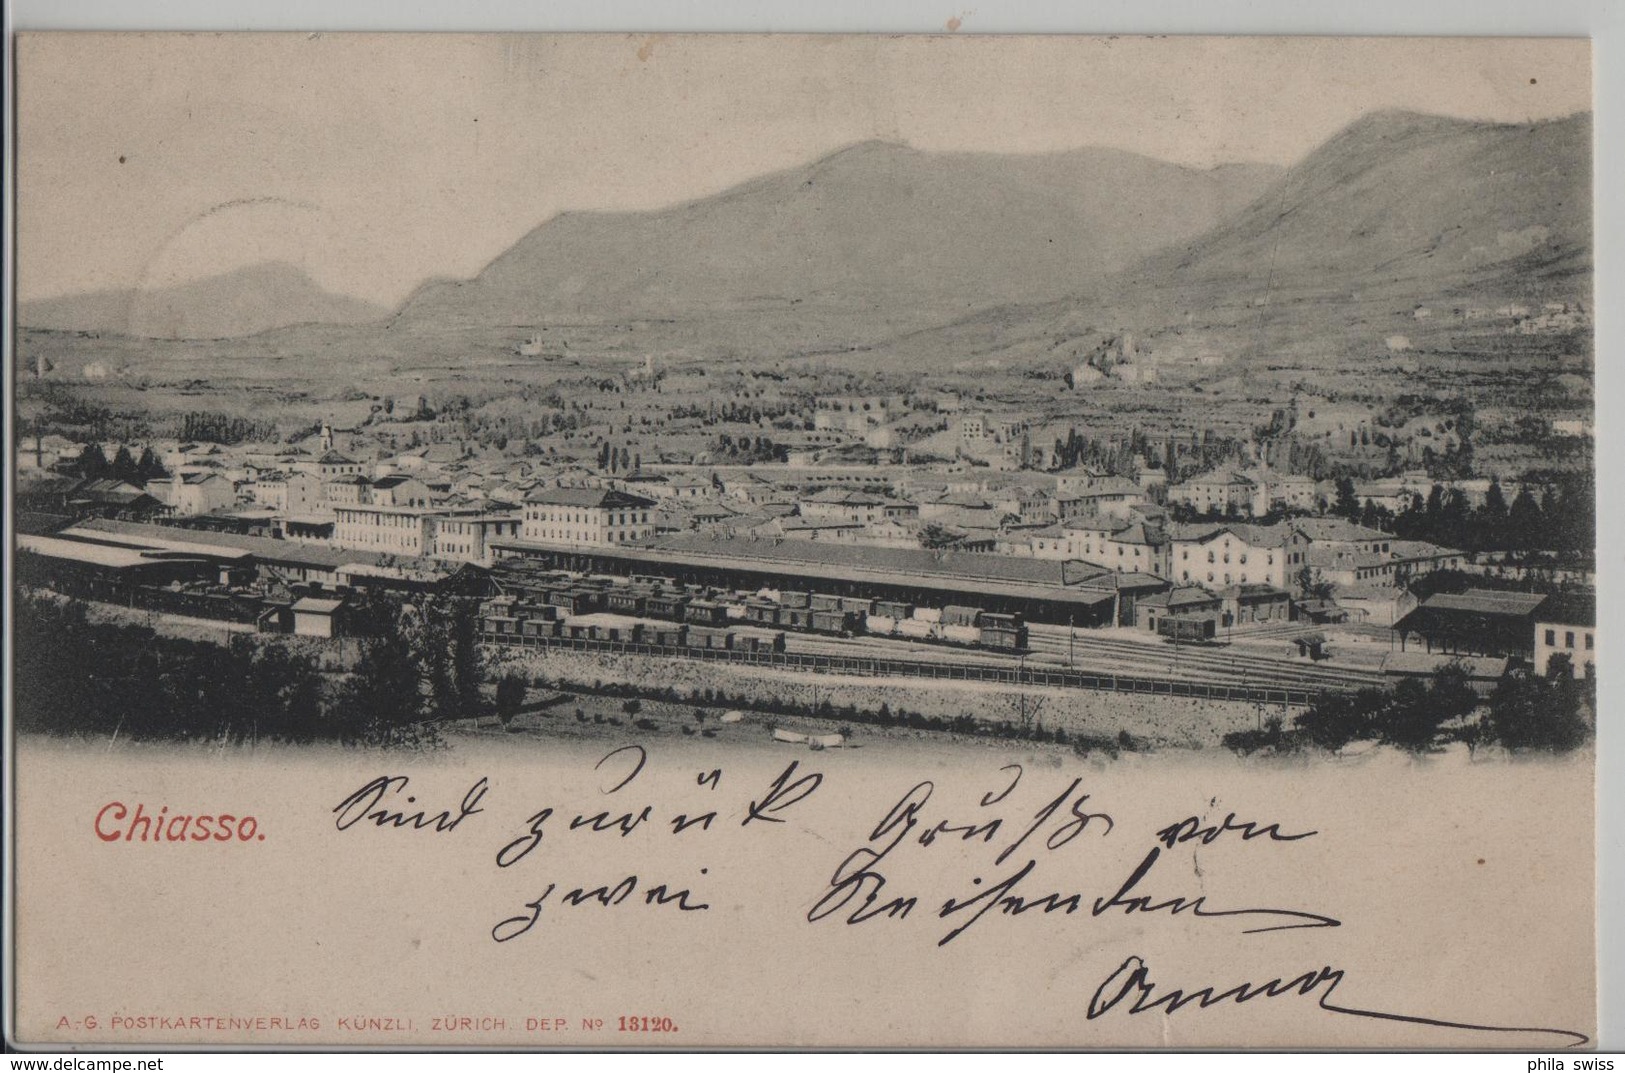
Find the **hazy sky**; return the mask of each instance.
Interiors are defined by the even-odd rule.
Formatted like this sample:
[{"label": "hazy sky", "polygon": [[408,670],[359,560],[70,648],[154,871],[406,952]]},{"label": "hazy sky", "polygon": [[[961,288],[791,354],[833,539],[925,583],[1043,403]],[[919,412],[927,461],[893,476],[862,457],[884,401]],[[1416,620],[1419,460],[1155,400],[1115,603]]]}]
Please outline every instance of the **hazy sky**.
[{"label": "hazy sky", "polygon": [[1024,153],[1109,145],[1201,168],[1236,159],[1291,164],[1366,110],[1395,107],[1513,123],[1565,115],[1591,108],[1590,48],[1585,41],[1509,39],[790,37],[144,35],[26,35],[18,41],[18,294],[24,300],[86,290],[164,285],[264,260],[292,261],[327,288],[391,306],[429,276],[468,276],[560,209],[647,209],[713,193],[755,175],[808,161],[849,143],[878,137],[926,149]]}]

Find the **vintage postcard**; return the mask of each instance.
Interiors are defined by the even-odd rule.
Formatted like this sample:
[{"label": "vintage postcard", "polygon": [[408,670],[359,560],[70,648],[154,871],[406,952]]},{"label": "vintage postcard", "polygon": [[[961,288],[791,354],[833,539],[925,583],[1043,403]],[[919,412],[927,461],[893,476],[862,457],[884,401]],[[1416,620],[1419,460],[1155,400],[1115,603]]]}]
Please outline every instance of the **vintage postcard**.
[{"label": "vintage postcard", "polygon": [[7,1031],[20,1046],[967,1047],[1588,1048],[1596,1035],[1594,787],[1596,668],[1591,50],[1587,40],[794,36],[26,34],[17,39],[17,264],[12,409],[9,761],[16,963]]}]

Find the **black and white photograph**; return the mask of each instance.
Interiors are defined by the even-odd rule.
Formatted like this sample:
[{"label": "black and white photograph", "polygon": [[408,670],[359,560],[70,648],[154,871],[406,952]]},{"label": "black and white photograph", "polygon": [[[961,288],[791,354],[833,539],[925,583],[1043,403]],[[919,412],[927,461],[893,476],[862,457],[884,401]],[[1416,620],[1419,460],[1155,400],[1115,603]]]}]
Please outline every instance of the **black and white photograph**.
[{"label": "black and white photograph", "polygon": [[1391,1048],[1563,1052],[1596,1046],[1597,556],[1591,45],[1586,39],[979,36],[925,35],[23,33],[17,39],[9,710],[15,817],[15,1039],[23,1046]]}]

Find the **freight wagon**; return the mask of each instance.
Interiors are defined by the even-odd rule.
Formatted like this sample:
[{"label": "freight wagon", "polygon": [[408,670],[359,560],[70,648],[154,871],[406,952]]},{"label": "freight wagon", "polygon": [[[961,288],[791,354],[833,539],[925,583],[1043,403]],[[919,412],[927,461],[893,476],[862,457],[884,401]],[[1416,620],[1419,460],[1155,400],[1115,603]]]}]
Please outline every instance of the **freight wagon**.
[{"label": "freight wagon", "polygon": [[699,625],[689,625],[687,645],[693,648],[720,650],[732,650],[734,646],[734,631]]},{"label": "freight wagon", "polygon": [[849,637],[861,632],[862,617],[858,612],[838,610],[813,610],[810,614],[810,628],[813,632],[845,637]]},{"label": "freight wagon", "polygon": [[1019,616],[984,612],[978,621],[979,642],[982,647],[1015,652],[1027,650],[1028,644],[1028,631]]},{"label": "freight wagon", "polygon": [[785,651],[785,634],[781,631],[771,631],[746,627],[734,629],[734,646],[736,650],[751,652],[770,652],[779,653]]},{"label": "freight wagon", "polygon": [[725,624],[727,620],[726,610],[721,604],[706,600],[695,599],[688,603],[683,615],[684,620],[692,624],[712,626],[720,626]]},{"label": "freight wagon", "polygon": [[[895,618],[880,614],[867,616],[864,620],[865,631],[872,636],[944,643],[965,647],[973,647],[1013,653],[1025,652],[1028,647],[1028,631],[1020,616],[985,612],[971,607],[950,607],[937,614],[929,609],[913,609],[910,617]],[[890,610],[901,610],[908,605],[887,605],[882,602],[877,607],[885,606]]]},{"label": "freight wagon", "polygon": [[1216,635],[1216,623],[1212,617],[1193,617],[1167,616],[1158,621],[1157,631],[1160,635],[1177,643],[1193,643],[1213,640]]}]

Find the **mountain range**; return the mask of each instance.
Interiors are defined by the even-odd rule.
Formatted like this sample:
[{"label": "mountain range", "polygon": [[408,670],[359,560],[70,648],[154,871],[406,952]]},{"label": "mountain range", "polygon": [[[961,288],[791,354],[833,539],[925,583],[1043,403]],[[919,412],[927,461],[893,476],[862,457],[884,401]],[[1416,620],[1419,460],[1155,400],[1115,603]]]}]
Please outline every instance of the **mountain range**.
[{"label": "mountain range", "polygon": [[1205,232],[1252,200],[1280,170],[1268,165],[1232,165],[1199,172],[1117,150],[1091,149],[1032,156],[925,152],[880,141],[847,148],[815,163],[759,178],[716,196],[647,213],[567,213],[538,226],[471,280],[432,283],[411,297],[396,314],[395,325],[524,326],[555,320],[644,320],[747,313],[772,319],[801,305],[838,312],[859,335],[870,321],[882,332],[921,326],[999,303],[1052,298],[1091,288],[1155,250]]},{"label": "mountain range", "polygon": [[1201,318],[1222,328],[1254,323],[1333,332],[1369,302],[1396,308],[1457,298],[1589,297],[1592,267],[1590,114],[1528,124],[1501,124],[1383,111],[1355,121],[1289,169],[1249,164],[1194,170],[1116,150],[1089,149],[1030,156],[926,152],[890,143],[864,142],[807,165],[767,175],[711,197],[644,213],[563,213],[536,227],[471,279],[425,283],[391,314],[322,291],[290,265],[258,266],[184,287],[140,295],[123,292],[22,305],[18,320],[27,327],[94,329],[173,338],[238,335],[301,322],[354,325],[317,335],[292,329],[255,339],[271,351],[294,354],[316,343],[419,363],[513,356],[521,339],[538,340],[526,353],[788,357],[859,352],[940,361],[960,350],[1092,347],[1101,328],[1149,332]]},{"label": "mountain range", "polygon": [[356,324],[382,320],[390,311],[357,299],[323,289],[298,267],[285,261],[255,263],[226,273],[159,288],[134,288],[84,293],[18,303],[18,321],[23,327],[69,331],[91,331],[160,339],[213,339],[254,335],[269,330],[307,324]]},{"label": "mountain range", "polygon": [[1220,355],[1234,363],[1336,367],[1398,331],[1418,346],[1434,339],[1448,350],[1461,322],[1453,317],[1413,320],[1416,307],[1451,309],[1590,299],[1592,270],[1591,117],[1588,113],[1532,124],[1506,125],[1400,112],[1378,112],[1360,118],[1268,184],[1252,202],[1211,230],[1156,251],[1094,290],[1047,302],[1012,303],[892,341],[865,356],[870,363],[906,365],[946,353],[967,364],[1067,364],[1098,347],[1103,332],[1132,328],[1144,337],[1162,334],[1154,349]]},{"label": "mountain range", "polygon": [[1570,278],[1591,272],[1591,118],[1588,114],[1528,125],[1490,124],[1396,111],[1365,115],[1274,181],[1255,202],[1217,229],[1150,257],[1124,280],[1127,287],[1155,286],[1164,293],[1222,289],[1245,299],[1267,299],[1276,291],[1333,293],[1396,285],[1440,291],[1463,286],[1498,285],[1509,272],[1531,281]]}]

